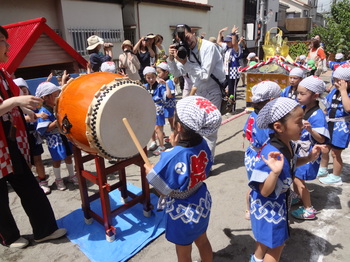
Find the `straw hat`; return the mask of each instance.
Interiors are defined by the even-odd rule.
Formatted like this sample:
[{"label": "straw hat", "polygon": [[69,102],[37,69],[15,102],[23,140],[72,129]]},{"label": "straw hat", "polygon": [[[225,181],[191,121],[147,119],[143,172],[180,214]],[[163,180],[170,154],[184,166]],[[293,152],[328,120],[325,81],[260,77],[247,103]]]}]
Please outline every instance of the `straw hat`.
[{"label": "straw hat", "polygon": [[104,44],[104,40],[96,35],[94,35],[90,36],[87,40],[88,44],[87,50],[91,50],[95,49],[98,45],[102,45]]},{"label": "straw hat", "polygon": [[131,46],[129,47],[133,48],[133,46],[130,40],[126,40],[122,43],[121,47],[124,51],[124,46]]}]

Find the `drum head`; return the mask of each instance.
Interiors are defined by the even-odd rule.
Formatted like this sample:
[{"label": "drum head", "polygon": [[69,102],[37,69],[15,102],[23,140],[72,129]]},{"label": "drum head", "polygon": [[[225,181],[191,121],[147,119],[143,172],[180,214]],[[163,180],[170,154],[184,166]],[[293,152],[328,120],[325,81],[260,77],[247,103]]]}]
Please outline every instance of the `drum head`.
[{"label": "drum head", "polygon": [[87,124],[87,137],[91,147],[96,148],[100,156],[110,159],[123,158],[128,158],[139,153],[125,126],[122,119],[127,118],[132,128],[142,147],[146,146],[150,139],[154,130],[156,121],[156,109],[152,98],[148,92],[141,86],[130,80],[117,80],[103,87],[96,93],[88,111],[86,122]]}]

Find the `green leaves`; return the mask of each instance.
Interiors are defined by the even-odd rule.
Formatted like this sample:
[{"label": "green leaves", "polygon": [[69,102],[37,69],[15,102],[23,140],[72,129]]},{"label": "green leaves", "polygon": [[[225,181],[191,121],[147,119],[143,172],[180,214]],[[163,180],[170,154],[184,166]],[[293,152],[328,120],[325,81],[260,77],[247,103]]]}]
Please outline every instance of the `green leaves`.
[{"label": "green leaves", "polygon": [[317,34],[321,36],[322,41],[325,45],[325,49],[326,53],[335,53],[340,52],[344,53],[345,57],[349,56],[350,48],[350,0],[344,0],[338,1],[332,5],[330,14],[326,19],[326,26],[324,27],[318,26],[313,29],[311,35],[315,35]]}]

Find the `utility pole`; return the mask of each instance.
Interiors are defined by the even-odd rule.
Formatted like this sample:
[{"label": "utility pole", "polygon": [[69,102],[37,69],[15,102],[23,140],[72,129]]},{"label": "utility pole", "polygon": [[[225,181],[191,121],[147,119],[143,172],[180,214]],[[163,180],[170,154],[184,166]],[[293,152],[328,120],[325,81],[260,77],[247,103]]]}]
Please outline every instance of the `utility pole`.
[{"label": "utility pole", "polygon": [[264,16],[265,4],[265,0],[260,0],[260,4],[259,19],[258,24],[260,24],[260,28],[257,29],[260,30],[260,37],[258,41],[258,48],[257,55],[260,59],[260,54],[261,44],[263,39],[264,33],[264,23],[265,25]]}]

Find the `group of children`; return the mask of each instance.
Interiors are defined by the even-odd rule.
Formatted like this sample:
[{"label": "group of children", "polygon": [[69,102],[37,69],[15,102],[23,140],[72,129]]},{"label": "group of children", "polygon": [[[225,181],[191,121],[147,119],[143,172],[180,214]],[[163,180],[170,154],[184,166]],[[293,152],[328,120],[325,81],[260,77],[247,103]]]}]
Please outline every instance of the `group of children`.
[{"label": "group of children", "polygon": [[[51,82],[46,81],[38,85],[35,95],[43,99],[43,103],[41,107],[35,111],[36,122],[27,121],[27,125],[28,137],[30,145],[31,161],[35,167],[38,175],[39,183],[45,194],[49,194],[51,191],[46,175],[45,170],[41,156],[44,152],[42,144],[43,140],[45,140],[52,159],[53,171],[55,178],[55,182],[57,189],[62,191],[66,189],[66,187],[62,178],[60,166],[62,160],[64,160],[69,174],[68,181],[71,182],[76,186],[78,185],[78,179],[75,174],[72,157],[72,145],[65,136],[60,133],[57,125],[57,121],[53,111],[55,106],[56,100],[60,93],[60,88]],[[18,78],[13,80],[20,88],[22,92],[22,95],[30,95],[29,87],[23,78]]]},{"label": "group of children", "polygon": [[[251,220],[253,234],[257,242],[255,251],[250,258],[250,262],[271,261],[279,261],[285,242],[289,237],[288,211],[293,202],[303,204],[297,209],[292,211],[291,215],[298,219],[316,219],[317,210],[311,204],[310,192],[305,182],[318,178],[321,183],[328,185],[342,185],[341,173],[343,167],[341,152],[348,147],[350,140],[350,63],[341,64],[333,73],[335,88],[322,100],[322,94],[326,91],[325,83],[319,78],[314,76],[304,77],[303,69],[295,68],[289,73],[290,85],[279,94],[280,90],[276,83],[267,80],[252,87],[252,100],[255,105],[254,110],[249,117],[244,128],[244,133],[250,144],[246,151],[245,161],[250,187],[248,194],[246,218]],[[333,154],[333,173],[328,173],[329,151]],[[324,101],[325,112],[319,107],[319,100]]]}]

